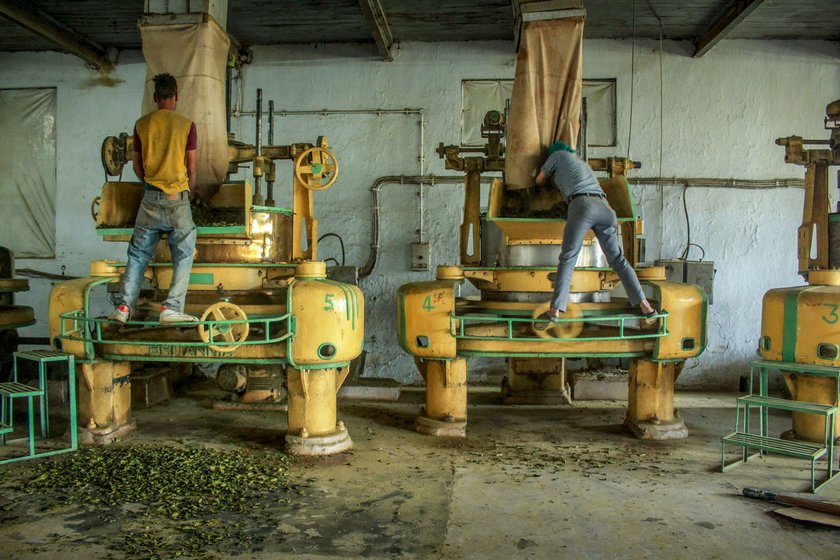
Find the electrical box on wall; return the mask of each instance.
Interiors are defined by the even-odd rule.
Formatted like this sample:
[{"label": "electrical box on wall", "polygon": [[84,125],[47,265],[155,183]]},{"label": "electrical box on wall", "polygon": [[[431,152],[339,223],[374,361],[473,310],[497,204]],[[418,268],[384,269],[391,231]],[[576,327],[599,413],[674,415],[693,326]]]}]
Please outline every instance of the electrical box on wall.
[{"label": "electrical box on wall", "polygon": [[415,242],[411,244],[411,269],[414,271],[429,271],[430,251],[430,247],[428,243]]},{"label": "electrical box on wall", "polygon": [[702,288],[707,294],[709,304],[713,304],[713,283],[715,272],[713,261],[697,261],[677,259],[664,259],[656,261],[655,265],[664,267],[665,270],[666,280],[673,282],[682,282],[696,285]]}]

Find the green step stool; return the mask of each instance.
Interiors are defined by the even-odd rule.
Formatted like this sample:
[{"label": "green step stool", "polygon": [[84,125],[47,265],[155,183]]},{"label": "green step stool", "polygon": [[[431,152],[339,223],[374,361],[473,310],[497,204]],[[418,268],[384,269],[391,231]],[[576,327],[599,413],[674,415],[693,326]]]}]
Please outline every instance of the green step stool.
[{"label": "green step stool", "polygon": [[[808,460],[810,465],[811,492],[815,492],[834,480],[840,472],[834,469],[835,448],[834,443],[834,418],[840,411],[840,407],[801,401],[797,401],[761,395],[751,394],[736,398],[736,410],[735,431],[721,438],[721,472],[725,472],[765,453],[778,454]],[[767,414],[768,409],[785,410],[818,415],[825,418],[825,440],[821,443],[791,440],[771,437],[767,434],[768,429]],[[743,457],[727,465],[725,460],[726,446],[741,447]],[[758,409],[760,417],[760,434],[752,433],[750,427],[750,408]],[[816,484],[816,462],[821,459],[827,460],[826,477],[820,484]],[[751,454],[751,449],[759,452]]]},{"label": "green step stool", "polygon": [[[14,353],[13,381],[0,383],[0,441],[5,446],[7,435],[14,431],[13,415],[15,399],[25,399],[28,406],[28,455],[0,460],[2,464],[39,457],[44,457],[77,450],[78,445],[76,395],[75,356],[53,351],[35,350]],[[35,398],[39,400],[39,416],[42,438],[49,437],[49,416],[47,392],[47,364],[52,362],[63,362],[67,364],[68,374],[68,395],[70,418],[70,446],[62,449],[40,452],[36,452],[35,417]],[[26,385],[18,381],[18,360],[35,361],[38,365],[38,387]]]}]

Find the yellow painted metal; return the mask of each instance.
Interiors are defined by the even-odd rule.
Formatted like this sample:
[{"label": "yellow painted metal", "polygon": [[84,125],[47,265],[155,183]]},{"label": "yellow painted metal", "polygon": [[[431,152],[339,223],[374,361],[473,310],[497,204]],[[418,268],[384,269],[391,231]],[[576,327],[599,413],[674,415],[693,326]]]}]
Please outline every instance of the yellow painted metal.
[{"label": "yellow painted metal", "polygon": [[[783,378],[793,400],[833,406],[840,406],[840,402],[837,398],[837,379],[833,377],[820,377],[787,372],[783,372]],[[823,443],[825,439],[825,419],[821,416],[798,412],[792,412],[792,420],[794,433],[796,438],[819,443]],[[840,417],[835,417],[835,434],[840,433]]]},{"label": "yellow painted metal", "polygon": [[[120,277],[122,273],[124,263],[117,260],[95,260],[90,262],[90,276],[99,277]],[[146,269],[144,276],[147,278],[151,279],[152,275],[151,270]]]},{"label": "yellow painted metal", "polygon": [[[245,263],[288,262],[291,258],[291,217],[283,213],[256,211],[252,209],[249,221],[251,235],[247,240],[238,234],[213,234],[201,233],[197,241],[194,258],[194,263]],[[151,262],[172,262],[171,252],[166,239],[162,239],[156,248]]]},{"label": "yellow painted metal", "polygon": [[[132,228],[144,194],[144,184],[137,182],[109,182],[103,185],[99,199],[99,210],[96,220],[97,228]],[[211,208],[243,208],[243,216],[251,216],[252,200],[252,185],[247,181],[240,183],[230,183],[221,185],[218,191],[207,203]],[[252,222],[243,218],[243,230],[236,233],[212,234],[201,234],[195,244],[218,243],[226,239],[248,240],[252,238]],[[104,236],[105,241],[130,241],[131,233]],[[256,242],[260,243],[263,237],[260,233],[259,238]]]},{"label": "yellow painted metal", "polygon": [[438,265],[436,273],[436,278],[439,280],[456,280],[460,281],[465,279],[464,272],[459,266]]},{"label": "yellow painted metal", "polygon": [[312,191],[303,183],[296,179],[293,188],[293,195],[292,248],[292,257],[293,261],[313,260],[317,259],[317,221],[314,217],[314,212]]},{"label": "yellow painted metal", "polygon": [[103,185],[99,199],[99,210],[96,220],[96,227],[121,228],[133,223],[144,194],[142,182],[116,182],[108,181]]},{"label": "yellow painted metal", "polygon": [[[658,339],[651,358],[659,360],[685,359],[699,355],[703,350],[705,331],[705,318],[706,307],[701,289],[694,285],[663,281],[649,282],[657,287],[660,308],[669,312],[671,317],[667,324],[669,335]],[[684,348],[682,343],[687,339],[693,339],[693,343]]]},{"label": "yellow painted metal", "polygon": [[[493,323],[472,325],[464,329],[470,336],[477,336],[498,337],[493,340],[485,340],[465,339],[458,341],[458,350],[464,352],[487,353],[506,353],[512,355],[524,353],[543,354],[577,354],[598,355],[621,354],[627,353],[638,354],[651,353],[653,349],[652,339],[630,339],[601,341],[580,339],[569,341],[551,341],[543,339],[538,339],[532,342],[525,340],[506,340],[507,328],[504,324]],[[604,329],[587,332],[587,337],[607,336],[615,336],[615,329]]]},{"label": "yellow painted metal", "polygon": [[[161,341],[161,334],[154,329],[148,329],[146,333],[139,333],[126,340],[126,344],[96,344],[94,348],[97,355],[105,355],[113,359],[124,356],[128,360],[135,356],[142,357],[169,358],[167,357],[185,358],[199,362],[203,361],[212,362],[214,358],[253,360],[281,360],[286,358],[286,344],[257,344],[240,346],[233,352],[223,352],[202,346],[174,346]],[[145,340],[156,343],[151,345],[137,345],[130,342]],[[189,341],[199,342],[196,329],[189,331],[195,333]]]},{"label": "yellow painted metal", "polygon": [[[828,224],[829,203],[828,192],[828,162],[822,158],[810,163],[806,166],[805,183],[805,198],[803,210],[803,221],[798,230],[798,251],[799,271],[804,272],[819,268],[827,268],[829,263]],[[816,244],[816,253],[815,258],[811,258],[812,247]]]},{"label": "yellow painted metal", "polygon": [[[840,271],[829,269],[830,247],[828,227],[830,207],[828,188],[829,184],[829,167],[840,164],[840,151],[823,149],[806,149],[804,145],[816,143],[797,136],[776,139],[776,144],[785,147],[785,162],[805,166],[805,191],[802,223],[798,229],[797,250],[798,270],[809,281],[809,286],[776,289],[768,291],[763,298],[761,333],[758,352],[764,360],[780,362],[839,367],[840,360]],[[813,376],[785,370],[780,367],[793,400],[838,406],[837,381],[834,377]],[[823,443],[825,434],[824,419],[815,415],[792,412],[794,437]],[[826,128],[830,129],[832,141],[840,134],[835,115],[838,100],[827,106]],[[834,429],[840,431],[840,418]]]},{"label": "yellow painted metal", "polygon": [[413,282],[402,286],[398,289],[398,335],[401,346],[415,357],[443,359],[456,357],[456,340],[451,329],[451,317],[455,308],[457,281]]},{"label": "yellow painted metal", "polygon": [[424,360],[416,359],[417,366],[426,383],[426,407],[425,416],[433,420],[455,422],[465,422],[467,417],[467,363],[466,359],[444,360]]},{"label": "yellow painted metal", "polygon": [[[628,182],[626,177],[622,175],[618,175],[610,178],[599,180],[600,186],[606,195],[610,206],[615,212],[618,218],[636,218],[633,213],[633,209]],[[635,232],[635,225],[631,224],[634,234]]]},{"label": "yellow painted metal", "polygon": [[[191,279],[213,278],[211,283],[205,280],[189,284],[189,291],[208,291],[215,292],[220,289],[233,291],[258,290],[266,288],[270,278],[287,280],[293,272],[280,269],[264,267],[257,265],[245,267],[232,267],[196,264],[191,268]],[[147,269],[147,273],[152,275],[154,285],[159,289],[168,290],[172,280],[173,270],[172,266],[154,266]]]},{"label": "yellow painted metal", "polygon": [[472,265],[479,264],[481,259],[480,246],[481,241],[480,220],[480,181],[484,158],[468,158],[465,162],[467,166],[467,173],[465,177],[465,196],[463,221],[460,227],[460,249],[461,263],[465,265]]},{"label": "yellow painted metal", "polygon": [[758,351],[760,356],[765,360],[778,361],[783,361],[782,354],[784,335],[784,306],[786,297],[789,292],[788,288],[772,289],[764,294],[762,305],[761,336]]},{"label": "yellow painted metal", "polygon": [[288,433],[306,438],[329,435],[337,432],[336,394],[348,372],[349,368],[308,370],[290,367],[285,370],[288,393]]},{"label": "yellow painted metal", "polygon": [[326,278],[326,263],[322,261],[308,261],[300,263],[297,267],[294,274],[296,278],[319,278],[321,279]]},{"label": "yellow painted metal", "polygon": [[635,269],[637,276],[640,281],[664,281],[666,278],[665,266],[647,266]]},{"label": "yellow painted metal", "polygon": [[676,417],[674,406],[674,390],[676,378],[682,368],[682,364],[654,362],[648,359],[640,358],[630,360],[629,379],[628,406],[626,416],[627,421],[634,423],[651,422],[660,422],[665,423],[674,421]]},{"label": "yellow painted metal", "polygon": [[[509,292],[514,291],[537,292],[552,293],[553,285],[550,275],[556,274],[554,269],[512,269],[488,268],[486,269],[472,269],[464,270],[464,276],[479,289],[487,291]],[[578,269],[573,272],[570,290],[574,292],[591,292],[613,289],[619,280],[617,275],[613,270]]]},{"label": "yellow painted metal", "polygon": [[78,386],[77,396],[78,402],[78,414],[80,425],[89,429],[116,430],[130,423],[131,400],[131,388],[129,375],[131,368],[130,362],[97,361],[90,363],[76,362]]},{"label": "yellow painted metal", "polygon": [[[764,296],[762,314],[762,337],[759,347],[759,353],[764,360],[782,361],[831,366],[840,366],[840,289],[834,286],[809,286],[811,287],[783,288],[768,291]],[[836,349],[836,356],[832,357],[832,348]]]},{"label": "yellow painted metal", "polygon": [[291,358],[293,365],[320,365],[338,362],[348,362],[360,355],[363,346],[364,334],[364,302],[363,295],[358,287],[317,278],[295,278],[290,284],[289,289],[290,313],[294,316],[295,326],[295,337],[291,344]]},{"label": "yellow painted metal", "polygon": [[[78,358],[85,358],[85,347],[84,342],[63,340],[59,346],[55,344],[62,332],[62,322],[61,315],[85,308],[85,294],[89,286],[101,281],[101,278],[89,277],[84,277],[54,284],[50,292],[48,316],[50,341],[54,348],[68,354],[72,354]],[[67,332],[73,328],[66,328]]]},{"label": "yellow painted metal", "polygon": [[808,275],[808,281],[810,285],[833,286],[840,286],[840,270],[834,269],[820,269],[818,270],[809,270]]}]

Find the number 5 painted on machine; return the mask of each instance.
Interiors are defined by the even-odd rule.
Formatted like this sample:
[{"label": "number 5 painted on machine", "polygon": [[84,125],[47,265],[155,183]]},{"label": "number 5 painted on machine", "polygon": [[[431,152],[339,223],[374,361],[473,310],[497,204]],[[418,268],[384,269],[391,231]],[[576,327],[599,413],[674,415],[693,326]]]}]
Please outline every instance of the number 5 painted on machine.
[{"label": "number 5 painted on machine", "polygon": [[327,293],[325,296],[324,301],[325,302],[324,311],[333,311],[335,306],[333,299],[335,295],[331,293]]},{"label": "number 5 painted on machine", "polygon": [[837,323],[840,318],[837,313],[838,305],[836,304],[823,304],[824,306],[828,307],[832,310],[821,318],[828,324],[833,324]]}]

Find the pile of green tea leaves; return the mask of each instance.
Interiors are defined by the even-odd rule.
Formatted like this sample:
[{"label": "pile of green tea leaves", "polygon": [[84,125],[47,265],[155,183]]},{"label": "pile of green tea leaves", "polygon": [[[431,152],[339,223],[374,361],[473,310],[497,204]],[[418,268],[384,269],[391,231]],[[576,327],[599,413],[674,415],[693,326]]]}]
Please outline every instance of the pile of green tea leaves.
[{"label": "pile of green tea leaves", "polygon": [[35,478],[27,483],[25,491],[38,494],[48,507],[71,505],[87,505],[99,513],[103,523],[119,524],[121,534],[108,542],[107,547],[133,558],[214,557],[214,552],[242,552],[257,544],[260,537],[251,530],[265,515],[266,508],[290,502],[291,495],[301,493],[300,487],[290,483],[288,475],[288,457],[278,453],[256,455],[240,452],[225,452],[207,449],[148,446],[83,449],[74,454],[40,464],[35,470]]},{"label": "pile of green tea leaves", "polygon": [[197,227],[214,227],[243,226],[245,223],[245,211],[244,207],[212,207],[202,204],[192,204],[192,214],[193,220]]},{"label": "pile of green tea leaves", "polygon": [[[193,221],[197,227],[221,227],[244,226],[245,222],[245,209],[242,207],[211,207],[204,204],[195,203],[191,206]],[[134,228],[133,219],[131,222],[119,225],[107,224],[103,224],[97,225],[97,229],[105,229]]]}]

